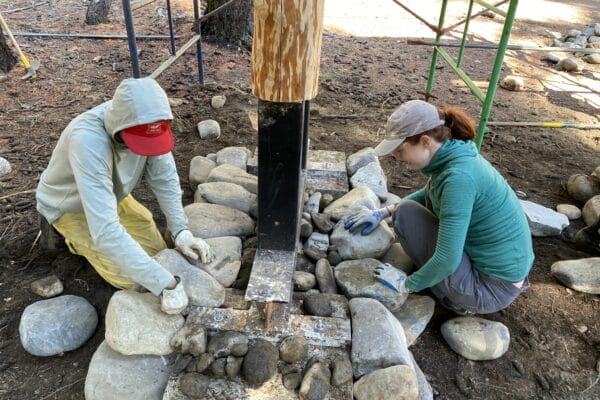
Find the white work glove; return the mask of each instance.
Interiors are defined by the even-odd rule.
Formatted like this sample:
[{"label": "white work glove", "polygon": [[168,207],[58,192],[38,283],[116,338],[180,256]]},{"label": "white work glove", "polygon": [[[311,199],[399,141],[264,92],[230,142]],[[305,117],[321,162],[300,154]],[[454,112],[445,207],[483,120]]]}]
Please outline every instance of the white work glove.
[{"label": "white work glove", "polygon": [[180,252],[186,256],[196,260],[200,257],[203,264],[210,263],[214,257],[211,247],[202,239],[194,237],[191,231],[186,229],[180,232],[175,239],[175,246]]},{"label": "white work glove", "polygon": [[385,207],[377,210],[365,210],[351,214],[343,218],[344,228],[354,234],[360,231],[361,235],[365,236],[370,234],[378,227],[382,220],[390,216],[389,208]]},{"label": "white work glove", "polygon": [[409,292],[408,288],[405,287],[407,276],[404,272],[394,267],[390,263],[385,263],[385,264],[375,267],[374,275],[377,280],[382,283],[386,286],[394,290],[399,293],[404,293],[408,294]]},{"label": "white work glove", "polygon": [[173,276],[177,282],[176,286],[172,289],[166,288],[162,290],[161,297],[161,309],[164,313],[169,314],[178,314],[182,312],[188,305],[189,300],[180,277],[178,276]]}]

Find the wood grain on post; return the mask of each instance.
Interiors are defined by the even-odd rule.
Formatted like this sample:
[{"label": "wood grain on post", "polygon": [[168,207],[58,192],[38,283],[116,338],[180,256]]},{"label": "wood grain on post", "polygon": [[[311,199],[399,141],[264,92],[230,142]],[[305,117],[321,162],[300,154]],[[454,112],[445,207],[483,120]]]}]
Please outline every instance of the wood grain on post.
[{"label": "wood grain on post", "polygon": [[254,0],[254,27],[252,57],[253,61],[252,75],[253,85],[253,94],[260,99],[265,101],[295,103],[314,98],[317,94],[319,81],[319,69],[323,26],[324,0]]}]

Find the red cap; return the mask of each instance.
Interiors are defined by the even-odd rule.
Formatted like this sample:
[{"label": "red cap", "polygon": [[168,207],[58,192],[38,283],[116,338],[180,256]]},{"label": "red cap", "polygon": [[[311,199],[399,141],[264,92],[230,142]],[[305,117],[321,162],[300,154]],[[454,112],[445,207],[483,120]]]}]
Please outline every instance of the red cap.
[{"label": "red cap", "polygon": [[126,145],[133,153],[144,156],[156,156],[165,154],[171,151],[174,146],[174,139],[169,120],[162,120],[147,124],[139,125],[121,130],[121,136]]}]

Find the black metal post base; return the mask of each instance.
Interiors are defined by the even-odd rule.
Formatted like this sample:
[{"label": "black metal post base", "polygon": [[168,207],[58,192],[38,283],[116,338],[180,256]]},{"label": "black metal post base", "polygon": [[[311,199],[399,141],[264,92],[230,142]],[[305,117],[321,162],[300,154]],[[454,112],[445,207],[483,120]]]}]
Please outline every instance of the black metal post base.
[{"label": "black metal post base", "polygon": [[259,101],[258,107],[259,129],[258,137],[259,143],[258,159],[259,215],[258,219],[259,239],[259,248],[269,250],[294,251],[298,238],[298,211],[300,207],[301,192],[301,171],[303,154],[304,130],[304,103],[278,103],[263,101]]}]

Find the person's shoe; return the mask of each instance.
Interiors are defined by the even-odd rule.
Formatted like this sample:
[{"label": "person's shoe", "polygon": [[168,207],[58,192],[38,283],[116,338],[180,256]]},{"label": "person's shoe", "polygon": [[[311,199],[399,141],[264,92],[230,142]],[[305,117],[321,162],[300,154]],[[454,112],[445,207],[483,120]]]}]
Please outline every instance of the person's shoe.
[{"label": "person's shoe", "polygon": [[64,237],[50,224],[48,222],[44,216],[39,215],[40,236],[39,243],[41,249],[48,251],[62,251],[67,249]]},{"label": "person's shoe", "polygon": [[458,307],[453,303],[446,297],[444,297],[444,298],[440,300],[440,304],[445,308],[453,312],[458,315],[463,316],[474,316],[476,313],[472,311],[468,311],[460,307]]}]

